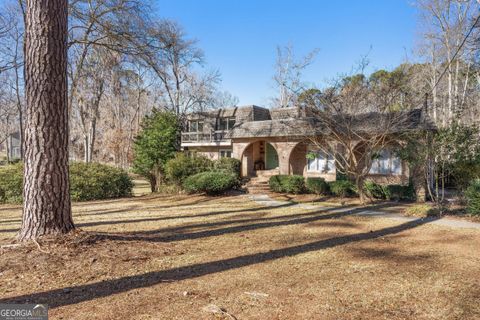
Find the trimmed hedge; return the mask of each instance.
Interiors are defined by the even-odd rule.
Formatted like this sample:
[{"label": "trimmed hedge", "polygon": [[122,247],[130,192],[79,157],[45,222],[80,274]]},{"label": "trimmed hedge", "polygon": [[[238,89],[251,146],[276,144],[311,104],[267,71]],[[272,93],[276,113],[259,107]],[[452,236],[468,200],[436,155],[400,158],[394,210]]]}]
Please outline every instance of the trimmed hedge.
[{"label": "trimmed hedge", "polygon": [[202,172],[191,176],[185,179],[183,183],[183,189],[189,193],[200,193],[204,192],[209,195],[215,195],[223,193],[237,186],[238,185],[238,181],[237,177],[233,174],[220,171],[209,171],[205,172]]},{"label": "trimmed hedge", "polygon": [[210,171],[214,166],[213,161],[205,157],[193,154],[189,155],[185,153],[177,153],[174,158],[166,162],[165,167],[165,171],[166,177],[168,181],[175,184],[180,185],[189,177],[201,172]]},{"label": "trimmed hedge", "polygon": [[[130,196],[133,188],[133,182],[124,170],[106,165],[95,163],[85,164],[87,163],[70,163],[70,190],[72,201],[83,201],[116,198]],[[18,164],[0,168],[0,203],[20,203],[22,200],[23,184],[23,164]]]},{"label": "trimmed hedge", "polygon": [[415,191],[412,184],[405,186],[396,184],[388,185],[380,185],[372,181],[366,181],[365,184],[365,188],[369,196],[376,199],[382,199],[399,201],[400,200],[415,200]]},{"label": "trimmed hedge", "polygon": [[356,190],[355,186],[351,181],[345,180],[340,180],[336,181],[328,182],[330,190],[333,195],[339,197],[350,197],[356,195]]},{"label": "trimmed hedge", "polygon": [[214,164],[214,169],[218,171],[222,171],[234,174],[238,177],[240,177],[241,161],[235,158],[231,158],[225,157],[215,161]]},{"label": "trimmed hedge", "polygon": [[467,199],[467,211],[469,214],[476,215],[480,215],[480,180],[478,179],[473,181],[472,181],[466,191],[465,195]]},{"label": "trimmed hedge", "polygon": [[329,193],[330,191],[328,183],[326,182],[324,178],[318,177],[309,177],[308,179],[307,177],[305,184],[306,188],[309,193],[313,193],[319,195],[325,195]]},{"label": "trimmed hedge", "polygon": [[287,193],[298,194],[304,192],[305,188],[305,181],[303,176],[297,175],[275,175],[269,178],[269,186],[272,191],[282,193]]}]

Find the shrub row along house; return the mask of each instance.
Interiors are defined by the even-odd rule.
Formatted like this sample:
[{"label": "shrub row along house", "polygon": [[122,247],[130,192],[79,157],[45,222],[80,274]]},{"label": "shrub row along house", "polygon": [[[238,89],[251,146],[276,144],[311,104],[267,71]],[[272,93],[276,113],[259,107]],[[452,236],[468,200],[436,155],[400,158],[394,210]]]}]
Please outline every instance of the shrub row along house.
[{"label": "shrub row along house", "polygon": [[[401,160],[392,149],[395,139],[391,139],[392,146],[385,142],[390,137],[398,136],[402,132],[417,130],[432,130],[433,127],[424,109],[415,109],[408,111],[392,113],[365,113],[349,116],[349,120],[339,119],[333,129],[320,119],[318,111],[305,107],[266,109],[255,105],[188,114],[188,125],[182,135],[181,145],[183,150],[195,152],[213,159],[224,157],[233,157],[241,160],[241,176],[250,177],[278,174],[287,175],[301,175],[305,177],[321,177],[328,181],[333,181],[339,178],[338,157],[328,153],[321,146],[323,141],[327,141],[335,135],[353,135],[352,142],[355,146],[352,152],[361,153],[365,145],[364,137],[377,131],[385,132],[385,138],[377,139],[383,143],[378,143],[379,149],[365,178],[384,184],[408,184],[411,176],[408,164]],[[348,152],[339,145],[334,153]],[[346,123],[350,123],[350,129],[337,130]],[[391,121],[393,113],[397,116],[397,121]],[[367,135],[356,134],[361,132]]]}]

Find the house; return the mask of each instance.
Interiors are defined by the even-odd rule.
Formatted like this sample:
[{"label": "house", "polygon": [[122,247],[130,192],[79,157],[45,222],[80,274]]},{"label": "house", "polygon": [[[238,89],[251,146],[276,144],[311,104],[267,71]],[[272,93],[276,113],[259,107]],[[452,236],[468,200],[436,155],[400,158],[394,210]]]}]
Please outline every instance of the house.
[{"label": "house", "polygon": [[0,155],[6,159],[10,161],[15,160],[17,160],[21,158],[21,151],[20,134],[19,132],[15,132],[11,134],[4,140],[4,142],[0,144]]},{"label": "house", "polygon": [[[316,148],[307,137],[320,137],[328,135],[328,130],[324,128],[316,121],[314,113],[307,108],[300,107],[268,109],[252,105],[191,114],[187,116],[188,124],[185,131],[181,135],[181,147],[185,150],[196,152],[212,159],[217,159],[223,157],[233,157],[241,160],[241,175],[245,177],[251,177],[268,172],[275,174],[295,174],[307,177],[322,177],[329,181],[336,180],[338,175],[333,157],[325,154]],[[389,150],[379,150],[378,158],[374,160],[368,178],[380,183],[399,184],[407,184],[410,177],[409,167]],[[402,121],[397,127],[391,127],[391,133],[408,130],[422,130],[430,128],[430,123],[426,117],[424,109],[414,109],[403,114],[406,121]],[[366,113],[355,116],[351,124],[356,126],[356,130],[365,130],[370,133],[376,130],[384,130],[381,124],[385,116],[377,113]]]}]

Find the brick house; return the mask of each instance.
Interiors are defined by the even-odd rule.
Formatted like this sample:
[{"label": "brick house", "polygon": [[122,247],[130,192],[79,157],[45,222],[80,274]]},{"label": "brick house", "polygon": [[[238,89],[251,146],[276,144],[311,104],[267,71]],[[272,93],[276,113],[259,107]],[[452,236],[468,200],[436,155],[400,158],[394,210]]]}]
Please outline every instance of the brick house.
[{"label": "brick house", "polygon": [[[181,149],[195,152],[213,159],[217,159],[221,157],[234,157],[242,161],[241,175],[245,177],[251,177],[268,174],[296,174],[308,177],[322,177],[329,181],[336,180],[337,172],[333,158],[316,149],[307,137],[311,136],[322,137],[328,133],[320,126],[315,125],[315,118],[308,109],[299,107],[287,108],[268,109],[252,105],[190,114],[187,117],[186,131],[181,134]],[[380,150],[380,157],[373,161],[373,165],[367,178],[385,184],[407,184],[410,177],[409,167],[389,150]],[[431,127],[423,109],[415,109],[404,113],[407,120],[397,130],[423,130]],[[376,130],[375,125],[382,121],[380,114],[370,113],[358,115],[355,124],[366,130]],[[308,153],[313,153],[316,157],[307,157]]]}]

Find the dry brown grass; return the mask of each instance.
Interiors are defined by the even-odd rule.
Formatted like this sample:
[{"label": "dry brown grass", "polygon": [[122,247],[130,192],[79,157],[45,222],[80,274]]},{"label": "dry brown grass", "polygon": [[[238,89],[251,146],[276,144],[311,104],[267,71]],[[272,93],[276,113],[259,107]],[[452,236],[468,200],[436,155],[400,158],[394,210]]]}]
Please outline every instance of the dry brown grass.
[{"label": "dry brown grass", "polygon": [[[286,206],[275,208],[264,208],[242,196],[210,198],[199,196],[154,196],[74,204],[74,219],[81,230],[57,241],[47,239],[40,241],[41,251],[33,243],[16,248],[5,248],[0,250],[0,302],[27,301],[48,303],[51,307],[51,319],[228,319],[230,314],[239,319],[480,319],[480,230],[451,229],[429,224],[427,220],[404,222],[389,219],[360,217],[323,206],[313,209]],[[0,244],[10,243],[20,220],[20,207],[0,206]],[[203,310],[211,303],[227,312],[214,314]]]}]

